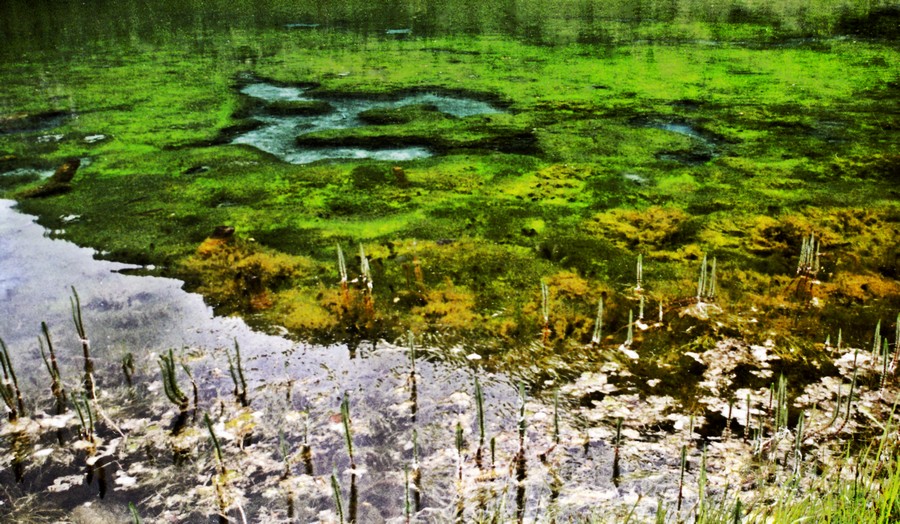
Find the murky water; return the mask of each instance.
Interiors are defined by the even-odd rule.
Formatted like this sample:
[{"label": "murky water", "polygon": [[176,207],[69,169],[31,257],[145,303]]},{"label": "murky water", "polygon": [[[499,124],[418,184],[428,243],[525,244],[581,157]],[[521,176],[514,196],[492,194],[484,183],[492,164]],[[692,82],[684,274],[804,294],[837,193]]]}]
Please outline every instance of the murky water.
[{"label": "murky water", "polygon": [[321,131],[359,127],[365,125],[359,114],[370,109],[394,109],[406,106],[427,104],[435,107],[440,112],[459,118],[482,114],[498,113],[502,111],[486,102],[467,98],[446,96],[432,93],[424,93],[406,96],[390,101],[355,98],[317,98],[310,95],[308,89],[296,87],[283,87],[260,82],[249,84],[241,89],[242,93],[269,103],[282,102],[306,102],[325,101],[333,108],[324,114],[290,116],[261,114],[254,117],[264,124],[258,128],[240,135],[231,143],[251,145],[272,154],[290,163],[303,164],[326,159],[357,159],[368,158],[387,161],[401,161],[429,157],[434,153],[426,147],[376,148],[336,147],[311,149],[298,147],[296,141],[297,136]]}]

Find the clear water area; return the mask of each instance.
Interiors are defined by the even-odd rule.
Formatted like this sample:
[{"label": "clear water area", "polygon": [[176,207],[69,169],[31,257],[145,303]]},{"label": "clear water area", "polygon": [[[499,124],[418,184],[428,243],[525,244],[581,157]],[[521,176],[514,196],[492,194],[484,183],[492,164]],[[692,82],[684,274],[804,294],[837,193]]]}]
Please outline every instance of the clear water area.
[{"label": "clear water area", "polygon": [[[468,520],[485,511],[499,514],[501,522],[515,518],[518,498],[526,515],[546,516],[552,506],[559,515],[583,514],[600,508],[626,513],[643,493],[636,515],[652,515],[658,496],[672,502],[678,491],[678,447],[667,440],[681,437],[629,435],[616,460],[611,425],[596,418],[588,423],[566,409],[561,414],[559,445],[553,446],[553,404],[530,398],[527,405],[526,477],[521,486],[516,480],[518,388],[509,377],[477,372],[484,392],[486,446],[496,438],[495,457],[485,448],[480,468],[474,459],[479,443],[473,367],[466,351],[421,349],[412,381],[409,354],[404,348],[381,342],[359,350],[353,359],[345,346],[319,347],[253,331],[241,319],[216,317],[200,296],[184,292],[178,280],[121,273],[136,266],[95,260],[93,251],[53,238],[29,216],[16,212],[13,202],[0,200],[0,334],[8,344],[33,423],[0,425],[0,483],[5,484],[4,507],[27,507],[28,495],[40,494],[40,510],[82,511],[99,523],[103,512],[125,518],[127,503],[135,503],[144,518],[188,522],[216,521],[217,505],[211,483],[216,470],[211,442],[199,416],[175,439],[170,431],[177,412],[162,392],[158,356],[169,349],[192,370],[200,395],[200,410],[212,416],[225,450],[225,466],[234,472],[226,488],[234,517],[238,501],[251,522],[336,521],[329,477],[335,470],[342,487],[345,513],[349,510],[351,476],[340,414],[341,396],[349,393],[355,460],[357,522],[402,521],[405,505],[405,469],[415,466],[411,432],[417,430],[421,496],[415,508],[420,519],[450,520],[461,506]],[[77,287],[96,368],[100,410],[124,432],[122,437],[105,419],[97,424],[106,481],[106,495],[100,499],[98,474],[86,483],[85,453],[72,450],[78,419],[70,413],[66,422],[68,445],[58,446],[49,383],[37,343],[41,320],[49,324],[65,385],[71,393],[81,388],[81,345],[73,327],[69,299],[72,285]],[[225,351],[239,341],[252,405],[243,411],[233,397]],[[134,355],[137,369],[134,390],[125,386],[120,364],[126,351]],[[284,481],[279,441],[283,435],[291,453],[290,477]],[[308,474],[298,451],[304,439],[311,446],[313,474]],[[457,422],[464,430],[462,459],[454,443]],[[21,483],[12,476],[17,455],[25,468]],[[176,463],[174,448],[185,447],[188,459]],[[250,442],[240,445],[245,425],[253,426]],[[191,391],[186,374],[178,373],[182,389]],[[293,518],[288,518],[288,499],[293,500]]]},{"label": "clear water area", "polygon": [[359,119],[360,113],[373,109],[392,109],[413,105],[428,104],[436,107],[440,112],[460,118],[482,114],[498,113],[503,111],[486,102],[467,98],[446,96],[432,93],[424,93],[406,96],[390,101],[355,98],[316,98],[307,94],[308,89],[296,87],[283,87],[261,82],[247,85],[241,89],[241,93],[267,102],[326,101],[334,108],[325,114],[306,116],[259,115],[254,117],[264,124],[260,127],[237,136],[232,143],[249,145],[270,153],[290,163],[303,164],[329,159],[362,159],[367,158],[386,161],[402,161],[430,157],[434,153],[425,147],[412,147],[381,149],[339,147],[310,149],[297,147],[296,136],[321,131],[359,127],[366,124]]}]

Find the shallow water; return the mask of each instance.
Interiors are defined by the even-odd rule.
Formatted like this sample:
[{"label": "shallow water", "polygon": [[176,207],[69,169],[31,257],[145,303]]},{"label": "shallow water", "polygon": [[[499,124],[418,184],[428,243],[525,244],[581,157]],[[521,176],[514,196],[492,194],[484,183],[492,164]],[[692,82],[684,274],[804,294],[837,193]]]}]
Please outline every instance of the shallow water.
[{"label": "shallow water", "polygon": [[[517,484],[511,471],[516,451],[517,388],[508,377],[477,372],[484,391],[486,439],[496,438],[496,461],[492,464],[486,449],[481,469],[474,463],[478,434],[473,386],[476,370],[462,354],[436,360],[437,350],[422,349],[416,363],[416,396],[412,395],[408,351],[384,342],[360,348],[353,359],[345,346],[318,347],[252,331],[241,319],[215,317],[199,296],[182,291],[180,280],[121,274],[134,266],[93,259],[94,252],[52,237],[30,217],[16,212],[12,201],[0,200],[0,334],[7,342],[30,405],[49,410],[50,397],[36,344],[41,320],[49,323],[67,388],[76,388],[81,365],[80,346],[71,319],[70,286],[77,287],[96,365],[101,402],[123,426],[134,428],[127,438],[166,455],[167,431],[175,412],[162,395],[156,356],[171,347],[194,371],[201,397],[201,408],[226,423],[235,412],[224,350],[240,342],[252,406],[255,445],[242,451],[226,440],[226,461],[244,475],[233,483],[252,518],[285,519],[285,506],[278,481],[282,461],[277,461],[279,434],[295,447],[306,438],[312,447],[314,476],[297,473],[290,484],[300,503],[294,513],[305,521],[333,519],[328,477],[335,467],[347,497],[349,464],[338,414],[343,393],[349,394],[355,449],[360,520],[401,519],[405,489],[403,471],[412,465],[412,430],[419,434],[423,518],[450,518],[462,496],[467,515],[489,510],[514,515]],[[618,508],[634,505],[636,493],[648,495],[637,514],[651,515],[658,497],[673,499],[678,460],[673,447],[634,435],[622,447],[618,479],[613,482],[613,433],[603,419],[585,423],[564,409],[560,419],[560,444],[553,449],[553,406],[529,399],[527,440],[526,515],[545,515],[551,505],[562,513],[583,512],[596,505]],[[114,486],[100,502],[95,487],[78,482],[47,497],[43,504],[68,511],[91,500],[115,511],[134,501],[145,515],[212,515],[215,507],[207,506],[184,467],[120,451],[107,476],[138,479],[134,486]],[[23,494],[46,492],[58,476],[77,480],[81,467],[71,458],[47,465],[45,457],[26,468]],[[210,474],[208,437],[196,423],[196,442],[191,446],[201,478]],[[138,366],[136,398],[124,388],[119,362],[126,351],[133,353]],[[457,421],[464,427],[463,481],[458,481],[459,459],[453,443]],[[552,495],[553,475],[565,481],[560,495]],[[48,441],[34,448],[56,449]]]},{"label": "shallow water", "polygon": [[435,106],[440,112],[459,118],[482,114],[498,113],[502,111],[488,103],[478,100],[427,93],[404,96],[395,100],[369,100],[358,98],[317,98],[307,94],[308,89],[296,87],[285,87],[264,83],[252,83],[240,89],[243,94],[271,103],[282,101],[326,101],[334,108],[329,112],[321,115],[303,116],[259,115],[254,117],[264,124],[260,127],[237,136],[231,143],[250,145],[274,155],[289,163],[304,164],[326,159],[358,159],[369,158],[388,161],[402,161],[430,157],[434,153],[425,147],[412,147],[379,149],[339,147],[331,148],[301,148],[296,145],[296,136],[321,131],[359,127],[365,125],[359,118],[360,113],[372,109],[396,109],[404,106],[427,104]]}]

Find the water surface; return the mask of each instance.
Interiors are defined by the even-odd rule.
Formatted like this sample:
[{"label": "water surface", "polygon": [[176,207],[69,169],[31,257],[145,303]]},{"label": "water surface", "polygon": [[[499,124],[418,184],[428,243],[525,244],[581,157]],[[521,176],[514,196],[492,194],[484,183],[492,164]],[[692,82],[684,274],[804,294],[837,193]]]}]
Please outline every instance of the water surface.
[{"label": "water surface", "polygon": [[386,161],[403,161],[429,157],[434,154],[426,147],[379,148],[345,147],[321,148],[304,148],[296,146],[296,138],[301,135],[322,131],[354,128],[365,125],[359,116],[362,112],[373,109],[394,109],[414,105],[432,105],[440,112],[459,118],[482,114],[500,113],[501,110],[484,101],[467,98],[442,95],[434,93],[423,93],[404,96],[395,100],[372,100],[361,98],[318,98],[309,94],[307,88],[285,87],[260,82],[250,84],[240,89],[243,94],[270,103],[300,101],[326,101],[334,108],[325,114],[296,116],[272,115],[262,114],[254,117],[264,125],[236,137],[232,143],[251,145],[276,156],[289,163],[304,164],[326,159],[362,159],[367,158]]}]

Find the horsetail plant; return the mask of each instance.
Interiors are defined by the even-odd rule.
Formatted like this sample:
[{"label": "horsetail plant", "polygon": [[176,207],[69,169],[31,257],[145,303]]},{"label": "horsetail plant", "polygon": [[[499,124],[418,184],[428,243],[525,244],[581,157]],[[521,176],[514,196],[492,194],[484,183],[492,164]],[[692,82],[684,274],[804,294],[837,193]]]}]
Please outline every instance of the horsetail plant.
[{"label": "horsetail plant", "polygon": [[642,290],[642,254],[638,254],[637,262],[636,267],[636,286],[634,290],[635,292],[640,293]]},{"label": "horsetail plant", "polygon": [[219,513],[219,522],[222,524],[230,522],[227,516],[228,506],[223,489],[227,481],[226,472],[222,450],[218,439],[215,433],[212,422],[208,414],[204,413],[204,421],[212,440],[217,467],[217,471],[214,482]]},{"label": "horsetail plant", "polygon": [[542,309],[541,307],[543,321],[542,334],[542,344],[546,344],[549,340],[550,334],[550,327],[549,318],[550,314],[549,291],[545,282],[542,279],[540,283],[541,287],[542,303]]},{"label": "horsetail plant", "polygon": [[336,511],[338,518],[338,523],[343,524],[344,522],[343,505],[342,503],[341,488],[338,480],[337,469],[334,468],[331,478],[331,484]]},{"label": "horsetail plant", "polygon": [[234,361],[226,348],[226,355],[229,365],[229,369],[230,375],[234,384],[234,388],[233,393],[243,407],[247,407],[251,404],[248,398],[247,384],[243,372],[239,345],[236,339],[234,340],[235,352]]},{"label": "horsetail plant", "polygon": [[9,354],[8,349],[4,341],[0,338],[0,367],[2,367],[3,376],[3,380],[0,384],[0,395],[7,407],[8,411],[8,420],[11,422],[16,421],[20,415],[24,416],[25,410],[22,396]]},{"label": "horsetail plant", "polygon": [[133,503],[129,502],[128,506],[132,521],[132,524],[144,524],[140,516],[136,507]]},{"label": "horsetail plant", "polygon": [[405,523],[410,524],[413,512],[412,507],[409,472],[409,468],[405,466],[404,469],[404,511]]},{"label": "horsetail plant", "polygon": [[409,380],[410,386],[411,410],[412,420],[414,423],[416,420],[418,408],[418,396],[416,370],[416,361],[415,338],[413,333],[410,329],[408,332],[408,343],[410,362],[410,376]]},{"label": "horsetail plant", "polygon": [[616,434],[614,444],[614,452],[612,472],[612,478],[613,484],[617,487],[619,486],[620,474],[620,457],[621,435],[621,431],[623,419],[621,417],[617,419],[616,428]]},{"label": "horsetail plant", "polygon": [[351,430],[351,421],[349,409],[349,393],[345,390],[341,405],[341,418],[345,434],[345,442],[347,449],[350,462],[350,467],[355,470],[356,466],[354,461],[352,435]]},{"label": "horsetail plant", "polygon": [[133,386],[133,378],[136,371],[136,368],[133,355],[131,352],[126,352],[121,361],[122,365],[122,370],[127,384],[129,388]]},{"label": "horsetail plant", "polygon": [[374,285],[369,262],[361,242],[359,246],[360,268],[360,281],[363,287],[363,304],[365,313],[370,319],[375,315],[374,306],[373,289]]},{"label": "horsetail plant", "polygon": [[602,337],[603,310],[604,308],[603,301],[602,297],[598,302],[598,307],[594,330],[592,336],[591,343],[596,346],[600,344]]},{"label": "horsetail plant", "polygon": [[891,365],[891,369],[892,373],[896,373],[897,365],[898,358],[900,358],[900,313],[898,313],[895,329],[895,341],[894,345],[895,347],[894,354]]},{"label": "horsetail plant", "polygon": [[92,444],[92,445],[96,443],[95,434],[94,418],[88,398],[85,392],[82,392],[82,397],[80,402],[78,398],[72,400],[81,425],[81,431],[82,439]]},{"label": "horsetail plant", "polygon": [[414,489],[413,497],[414,507],[416,512],[419,510],[420,506],[422,490],[422,475],[420,465],[418,438],[418,431],[414,428],[412,432],[412,449],[413,453],[412,470],[412,481]]},{"label": "horsetail plant", "polygon": [[705,254],[701,266],[700,276],[698,280],[698,285],[697,300],[699,303],[706,302],[710,302],[714,301],[717,293],[716,258],[714,257],[711,264],[708,264],[708,258]]},{"label": "horsetail plant", "polygon": [[874,333],[872,351],[872,355],[874,356],[878,353],[881,348],[881,337],[880,333],[881,327],[881,321],[880,318],[877,322],[876,327]]},{"label": "horsetail plant", "polygon": [[560,434],[559,401],[559,389],[557,388],[554,394],[554,412],[553,423],[554,435],[553,433],[554,441],[554,446],[559,445],[560,441]]},{"label": "horsetail plant", "polygon": [[187,365],[182,362],[181,366],[188,378],[191,383],[193,396],[194,408],[192,418],[192,422],[196,421],[197,410],[199,409],[199,389],[191,371],[190,370]]},{"label": "horsetail plant", "polygon": [[483,465],[482,460],[485,439],[485,428],[484,405],[483,392],[476,374],[475,379],[475,393],[478,429],[479,431],[479,442],[475,457],[477,466],[481,469]]},{"label": "horsetail plant", "polygon": [[519,444],[518,451],[515,458],[516,470],[516,478],[517,484],[516,491],[517,519],[520,523],[524,521],[525,511],[525,485],[524,481],[527,475],[526,468],[525,446],[526,424],[526,414],[525,410],[526,402],[526,396],[525,383],[521,381],[519,385],[520,409],[518,420],[518,432]]},{"label": "horsetail plant", "polygon": [[347,286],[348,280],[348,275],[345,258],[342,250],[340,244],[336,244],[337,255],[338,263],[338,268],[341,279],[340,278],[340,283],[343,289]]},{"label": "horsetail plant", "polygon": [[633,342],[633,327],[634,323],[633,318],[633,310],[629,310],[629,319],[627,329],[627,335],[626,339],[624,343],[626,346],[630,346]]},{"label": "horsetail plant", "polygon": [[684,479],[687,461],[687,452],[686,445],[682,445],[681,454],[680,478],[679,483],[677,502],[677,507],[676,511],[681,511],[682,504],[683,500],[683,493]]},{"label": "horsetail plant", "polygon": [[[61,414],[65,412],[67,407],[66,394],[63,386],[54,348],[50,337],[49,330],[46,323],[42,321],[41,325],[42,331],[47,344],[47,352],[45,353],[42,340],[38,337],[39,347],[43,361],[51,377],[51,391],[57,403],[57,414]],[[46,354],[49,353],[49,358]]]},{"label": "horsetail plant", "polygon": [[463,454],[465,443],[461,421],[457,421],[455,432],[455,441],[457,452],[457,469],[459,481],[462,481],[462,474],[464,459],[464,454]]},{"label": "horsetail plant", "polygon": [[93,375],[94,371],[94,367],[92,359],[90,355],[90,343],[87,337],[83,322],[81,309],[80,298],[74,286],[71,287],[73,295],[70,299],[73,321],[82,345],[84,364],[84,388],[91,400],[96,400],[95,385]]},{"label": "horsetail plant", "polygon": [[183,392],[178,385],[174,358],[172,349],[169,349],[168,356],[162,354],[159,358],[159,363],[162,374],[163,383],[165,395],[173,404],[179,408],[180,417],[185,417],[189,406],[189,399]]}]

